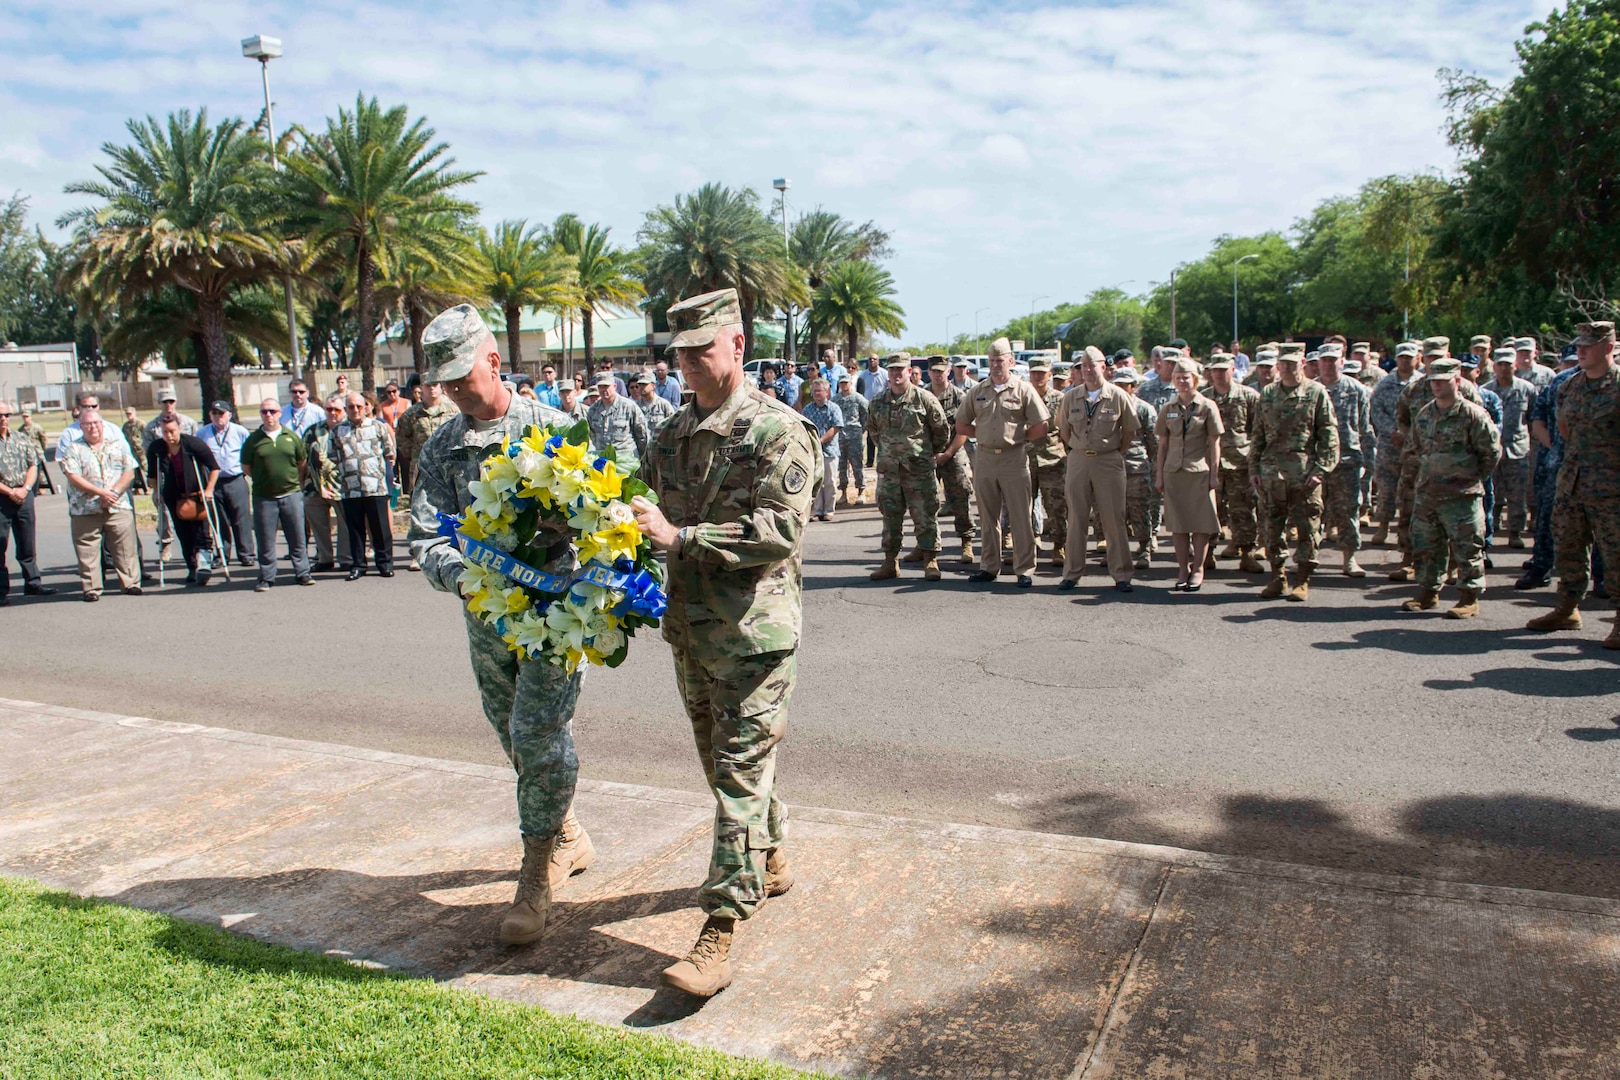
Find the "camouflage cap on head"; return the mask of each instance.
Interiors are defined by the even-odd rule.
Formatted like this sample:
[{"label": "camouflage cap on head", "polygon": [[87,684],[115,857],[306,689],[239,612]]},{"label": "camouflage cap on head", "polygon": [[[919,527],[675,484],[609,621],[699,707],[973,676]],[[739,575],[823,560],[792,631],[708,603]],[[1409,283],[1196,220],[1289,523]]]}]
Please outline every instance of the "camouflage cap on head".
[{"label": "camouflage cap on head", "polygon": [[1322,345],[1318,351],[1319,357],[1343,357],[1343,347],[1337,343],[1330,342]]},{"label": "camouflage cap on head", "polygon": [[1429,366],[1426,375],[1427,380],[1438,380],[1443,381],[1460,374],[1462,365],[1457,359],[1443,358],[1435,361]]},{"label": "camouflage cap on head", "polygon": [[967,367],[969,362],[965,357],[957,356],[951,363],[951,367],[955,368],[958,367]]},{"label": "camouflage cap on head", "polygon": [[1260,367],[1273,367],[1276,365],[1278,358],[1277,354],[1270,352],[1267,352],[1258,354],[1253,366]]},{"label": "camouflage cap on head", "polygon": [[1613,322],[1605,321],[1578,324],[1575,345],[1594,345],[1615,341],[1615,327]]},{"label": "camouflage cap on head", "polygon": [[1408,356],[1417,356],[1420,352],[1420,347],[1419,343],[1409,341],[1398,344],[1395,350],[1395,357]]},{"label": "camouflage cap on head", "polygon": [[906,368],[910,366],[910,359],[905,353],[891,355],[884,361],[884,367],[888,369],[902,368]]},{"label": "camouflage cap on head", "polygon": [[1470,341],[1470,349],[1482,346],[1487,349],[1491,347],[1493,339],[1490,335],[1481,334],[1473,336]]},{"label": "camouflage cap on head", "polygon": [[1427,358],[1433,356],[1444,356],[1449,355],[1450,347],[1450,338],[1443,336],[1431,336],[1422,340],[1423,357]]},{"label": "camouflage cap on head", "polygon": [[928,366],[930,371],[949,372],[949,362],[943,357],[937,357],[931,359]]},{"label": "camouflage cap on head", "polygon": [[1126,367],[1117,370],[1113,375],[1111,381],[1120,384],[1133,385],[1139,383],[1140,377],[1132,368]]},{"label": "camouflage cap on head", "polygon": [[1283,362],[1300,363],[1306,359],[1306,349],[1304,343],[1298,342],[1287,342],[1278,344],[1277,362]]},{"label": "camouflage cap on head", "polygon": [[706,346],[713,341],[722,328],[742,324],[740,301],[736,289],[726,288],[684,299],[671,306],[667,311],[670,328],[674,333],[667,348],[670,352],[683,347]]},{"label": "camouflage cap on head", "polygon": [[1530,337],[1519,337],[1513,341],[1513,347],[1517,350],[1528,350],[1532,351],[1536,349],[1536,342],[1534,338]]},{"label": "camouflage cap on head", "polygon": [[1343,362],[1342,369],[1343,373],[1352,375],[1361,373],[1363,366],[1359,359],[1348,359]]},{"label": "camouflage cap on head", "polygon": [[1050,372],[1052,368],[1051,360],[1047,357],[1042,357],[1039,356],[1031,358],[1027,368],[1031,372],[1037,372],[1041,371]]},{"label": "camouflage cap on head", "polygon": [[1513,363],[1516,359],[1516,350],[1511,346],[1497,347],[1493,352],[1492,357],[1493,363]]},{"label": "camouflage cap on head", "polygon": [[1223,352],[1216,352],[1211,355],[1208,362],[1205,366],[1205,371],[1222,370],[1231,370],[1233,366],[1233,357]]},{"label": "camouflage cap on head", "polygon": [[1371,352],[1371,346],[1369,342],[1356,342],[1351,345],[1350,353]]},{"label": "camouflage cap on head", "polygon": [[490,347],[494,348],[493,336],[477,310],[469,304],[459,304],[437,315],[423,331],[422,340],[423,349],[429,368],[422,381],[428,383],[441,383],[465,378],[472,370],[480,349],[486,338],[490,339]]}]

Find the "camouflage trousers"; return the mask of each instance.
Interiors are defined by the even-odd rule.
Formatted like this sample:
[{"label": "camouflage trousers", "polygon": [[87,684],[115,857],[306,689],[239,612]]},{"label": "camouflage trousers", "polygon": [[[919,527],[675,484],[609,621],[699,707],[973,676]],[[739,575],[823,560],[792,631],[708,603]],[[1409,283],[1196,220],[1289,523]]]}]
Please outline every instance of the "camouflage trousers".
[{"label": "camouflage trousers", "polygon": [[1153,523],[1151,498],[1155,493],[1152,488],[1151,477],[1147,474],[1128,474],[1126,480],[1126,509],[1127,527],[1129,535],[1140,544],[1148,544],[1155,535]]},{"label": "camouflage trousers", "polygon": [[1065,546],[1067,529],[1066,462],[1061,461],[1052,465],[1036,465],[1032,462],[1030,467],[1032,488],[1038,492],[1044,517],[1043,539],[1059,547]]},{"label": "camouflage trousers", "polygon": [[1252,547],[1256,545],[1258,536],[1257,497],[1250,480],[1250,472],[1246,463],[1230,467],[1224,457],[1219,475],[1220,483],[1217,493],[1217,509],[1220,522],[1230,530],[1232,542],[1240,547]]},{"label": "camouflage trousers", "polygon": [[1530,503],[1532,499],[1530,462],[1528,457],[1514,460],[1503,457],[1494,471],[1494,487],[1495,503],[1493,513],[1505,511],[1504,529],[1511,534],[1528,532]]},{"label": "camouflage trousers", "polygon": [[1398,516],[1397,540],[1404,561],[1410,562],[1413,556],[1412,525],[1414,506],[1415,487],[1419,464],[1415,457],[1408,460],[1404,457],[1400,467],[1396,497],[1396,509]]},{"label": "camouflage trousers", "polygon": [[1418,495],[1414,500],[1412,528],[1416,581],[1422,588],[1438,590],[1450,564],[1458,567],[1457,587],[1483,593],[1485,586],[1485,516],[1482,495],[1453,496],[1441,498]]},{"label": "camouflage trousers", "polygon": [[700,905],[707,914],[746,920],[765,899],[764,883],[766,854],[784,842],[786,811],[775,793],[775,751],[786,732],[786,709],[796,678],[796,653],[790,650],[751,655],[699,658],[677,647],[674,656],[679,691],[694,732],[695,742],[707,782],[717,802],[710,870],[699,895]]},{"label": "camouflage trousers", "polygon": [[1372,506],[1372,488],[1373,480],[1376,470],[1376,453],[1372,452],[1363,463],[1361,471],[1360,488],[1360,511],[1370,513]]},{"label": "camouflage trousers", "polygon": [[882,542],[885,555],[897,555],[903,546],[904,519],[909,510],[919,550],[936,552],[940,551],[937,519],[939,504],[938,487],[933,469],[916,468],[897,472],[892,466],[888,471],[880,472],[877,483],[876,500],[882,519]]},{"label": "camouflage trousers", "polygon": [[1304,481],[1271,480],[1265,485],[1262,502],[1264,513],[1263,536],[1267,557],[1274,571],[1282,570],[1287,555],[1286,532],[1290,525],[1297,530],[1298,540],[1294,555],[1296,566],[1302,570],[1311,570],[1316,566],[1321,533],[1320,526],[1323,509],[1322,486],[1310,487]]},{"label": "camouflage trousers", "polygon": [[544,660],[520,659],[493,628],[465,614],[472,669],[484,711],[517,775],[516,791],[520,831],[527,836],[548,837],[558,833],[573,798],[579,768],[570,727],[581,684],[581,673],[569,675],[561,667]]},{"label": "camouflage trousers", "polygon": [[838,474],[838,491],[844,490],[852,472],[857,495],[865,489],[865,477],[863,453],[863,431],[856,430],[852,432],[842,432],[838,438],[840,452]]},{"label": "camouflage trousers", "polygon": [[971,478],[965,452],[959,451],[954,458],[942,465],[936,467],[936,473],[943,491],[941,510],[953,519],[957,537],[964,541],[971,540],[974,535],[971,511],[974,496]]},{"label": "camouflage trousers", "polygon": [[1376,465],[1373,471],[1375,482],[1373,510],[1374,520],[1383,527],[1395,522],[1400,475],[1399,453],[1392,448],[1381,444],[1376,451]]},{"label": "camouflage trousers", "polygon": [[1322,485],[1324,512],[1324,524],[1327,529],[1338,529],[1338,545],[1347,554],[1354,554],[1361,546],[1359,523],[1361,500],[1361,466],[1359,462],[1352,461],[1347,463],[1342,462],[1334,471],[1326,476]]},{"label": "camouflage trousers", "polygon": [[1582,495],[1561,484],[1554,500],[1551,518],[1555,544],[1554,567],[1560,579],[1562,593],[1578,600],[1584,596],[1590,583],[1589,564],[1593,550],[1600,554],[1612,603],[1620,610],[1620,590],[1606,571],[1620,566],[1620,498],[1598,498]]}]

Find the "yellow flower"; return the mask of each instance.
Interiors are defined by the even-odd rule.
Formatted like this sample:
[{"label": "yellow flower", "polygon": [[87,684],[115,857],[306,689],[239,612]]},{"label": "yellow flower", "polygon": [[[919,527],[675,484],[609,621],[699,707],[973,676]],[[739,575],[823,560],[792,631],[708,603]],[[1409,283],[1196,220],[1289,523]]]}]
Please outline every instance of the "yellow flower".
[{"label": "yellow flower", "polygon": [[620,497],[624,478],[613,461],[605,460],[600,470],[593,467],[587,471],[584,482],[585,488],[596,497],[597,501],[604,504]]},{"label": "yellow flower", "polygon": [[579,444],[563,441],[549,452],[556,462],[554,468],[558,470],[579,471],[586,469],[588,459],[588,447],[584,444]]},{"label": "yellow flower", "polygon": [[609,565],[619,558],[633,559],[640,543],[641,533],[637,525],[633,522],[581,536],[578,541],[581,561],[593,560]]},{"label": "yellow flower", "polygon": [[469,609],[481,614],[499,617],[517,614],[527,610],[532,604],[526,592],[520,587],[514,586],[506,589],[484,589],[476,600],[469,598]]}]

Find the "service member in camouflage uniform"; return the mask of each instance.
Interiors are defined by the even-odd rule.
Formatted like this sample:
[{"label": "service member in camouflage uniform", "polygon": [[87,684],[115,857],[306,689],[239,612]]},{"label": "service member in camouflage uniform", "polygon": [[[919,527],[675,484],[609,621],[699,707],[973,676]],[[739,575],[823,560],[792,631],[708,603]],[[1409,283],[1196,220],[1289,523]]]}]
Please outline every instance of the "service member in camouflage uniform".
[{"label": "service member in camouflage uniform", "polygon": [[[1307,600],[1310,577],[1316,567],[1322,509],[1322,484],[1338,462],[1338,437],[1331,404],[1321,384],[1301,377],[1304,345],[1287,342],[1280,347],[1277,363],[1277,381],[1262,390],[1250,455],[1251,481],[1261,495],[1264,512],[1263,538],[1273,577],[1259,595],[1265,600],[1284,596],[1291,601]],[[1291,525],[1298,533],[1295,561],[1300,579],[1291,586],[1285,571],[1285,532]]]},{"label": "service member in camouflage uniform", "polygon": [[[462,608],[473,672],[486,716],[516,772],[516,800],[524,854],[515,897],[500,926],[501,942],[516,945],[537,941],[544,932],[554,887],[591,862],[595,848],[571,812],[579,767],[570,728],[582,678],[545,659],[527,659],[512,651],[497,631]],[[457,597],[463,559],[460,550],[439,532],[439,514],[460,515],[473,501],[468,485],[478,479],[485,452],[505,439],[520,440],[529,426],[566,425],[568,417],[535,399],[516,394],[501,381],[499,349],[476,309],[463,303],[440,314],[423,331],[423,347],[431,366],[423,383],[440,383],[460,411],[435,430],[418,454],[408,537],[413,555],[430,587]],[[575,567],[571,534],[551,532],[543,538],[553,556],[539,570],[565,575]]]},{"label": "service member in camouflage uniform", "polygon": [[43,586],[36,558],[35,531],[35,501],[38,472],[43,466],[43,457],[35,440],[20,428],[12,428],[12,405],[0,399],[0,606],[8,606],[10,581],[6,549],[9,541],[14,541],[16,558],[24,579],[25,595],[50,595],[57,591],[53,588]]},{"label": "service member in camouflage uniform", "polygon": [[1487,509],[1488,514],[1502,517],[1510,548],[1524,548],[1523,532],[1528,531],[1529,507],[1533,498],[1530,488],[1532,459],[1530,454],[1532,443],[1529,428],[1530,410],[1538,390],[1533,383],[1515,375],[1516,350],[1511,346],[1496,349],[1493,360],[1494,378],[1487,386],[1500,400],[1503,412],[1501,427],[1502,458],[1497,468],[1493,486],[1495,505]]},{"label": "service member in camouflage uniform", "polygon": [[1254,555],[1258,537],[1256,493],[1250,479],[1249,460],[1251,436],[1257,421],[1260,393],[1253,388],[1233,383],[1233,356],[1219,353],[1212,356],[1205,368],[1210,388],[1204,393],[1217,405],[1223,425],[1217,505],[1220,521],[1230,530],[1230,542],[1219,558],[1240,558],[1240,569],[1247,573],[1263,573],[1265,568]]},{"label": "service member in camouflage uniform", "polygon": [[[396,425],[396,449],[397,471],[400,487],[400,503],[409,508],[417,458],[430,435],[456,414],[456,407],[444,397],[441,383],[426,382],[419,386],[420,400],[412,404],[400,417]],[[420,566],[413,555],[409,564],[409,570],[420,571]]]},{"label": "service member in camouflage uniform", "polygon": [[[1052,544],[1052,565],[1061,571],[1064,567],[1067,527],[1066,464],[1067,452],[1055,427],[1049,425],[1047,433],[1039,439],[1030,439],[1027,447],[1032,489],[1039,494],[1045,525],[1043,538]],[[1052,386],[1050,360],[1035,357],[1029,365],[1029,383],[1044,403],[1050,416],[1055,414],[1064,394]]]},{"label": "service member in camouflage uniform", "polygon": [[[1396,417],[1397,429],[1393,442],[1400,454],[1400,473],[1397,491],[1398,541],[1402,556],[1401,564],[1390,575],[1390,581],[1407,581],[1414,575],[1413,552],[1410,527],[1419,462],[1410,445],[1408,434],[1412,420],[1420,409],[1434,398],[1426,378],[1419,376],[1409,380],[1396,400]],[[1443,335],[1423,339],[1423,360],[1425,367],[1437,360],[1450,358],[1450,340]],[[1459,393],[1466,399],[1477,405],[1483,404],[1476,388],[1466,380],[1460,380]]]},{"label": "service member in camouflage uniform", "polygon": [[[1155,346],[1151,352],[1153,372],[1141,381],[1136,390],[1136,397],[1154,408],[1155,417],[1177,393],[1172,381],[1175,363],[1180,359],[1180,351],[1167,346]],[[1154,486],[1150,476],[1148,486],[1148,496],[1151,525],[1148,544],[1149,555],[1157,552],[1157,538],[1163,519],[1163,496]]]},{"label": "service member in camouflage uniform", "polygon": [[[953,519],[960,544],[960,558],[963,563],[972,564],[976,559],[971,509],[973,498],[972,480],[965,446],[960,448],[936,469],[944,496],[941,509]],[[927,389],[940,403],[949,431],[954,431],[957,412],[967,397],[967,392],[948,380],[949,367],[945,356],[930,357],[930,384]]]},{"label": "service member in camouflage uniform", "polygon": [[633,500],[638,522],[655,547],[668,553],[668,609],[662,631],[674,654],[677,681],[717,808],[709,874],[698,896],[707,918],[692,951],[661,974],[664,984],[706,998],[731,983],[730,953],[735,924],[793,885],[784,854],[785,814],[775,791],[775,751],[784,735],[801,629],[801,544],[821,466],[815,425],[750,386],[743,371],[745,341],[737,292],[728,288],[678,302],[668,312],[683,377],[695,395],[658,434],[647,479],[660,501]]},{"label": "service member in camouflage uniform", "polygon": [[[847,372],[839,376],[838,391],[831,400],[839,407],[845,425],[839,437],[839,459],[838,491],[844,494],[845,505],[864,505],[866,501],[865,490],[864,442],[865,424],[870,402],[855,389],[855,377]],[[848,493],[848,485],[852,478],[854,484],[853,495]]]},{"label": "service member in camouflage uniform", "polygon": [[1395,350],[1396,368],[1379,379],[1372,391],[1369,402],[1369,420],[1376,436],[1374,503],[1373,519],[1378,529],[1370,542],[1374,545],[1381,545],[1387,542],[1389,531],[1395,516],[1400,475],[1401,456],[1394,440],[1398,427],[1396,417],[1397,402],[1404,388],[1416,372],[1420,346],[1415,342],[1402,342]]},{"label": "service member in camouflage uniform", "polygon": [[1133,564],[1135,569],[1149,568],[1154,547],[1153,540],[1152,496],[1158,445],[1156,433],[1157,411],[1149,404],[1134,397],[1141,378],[1132,368],[1124,367],[1117,369],[1111,380],[1132,395],[1138,427],[1135,437],[1123,452],[1126,471],[1126,511],[1128,533],[1138,542],[1138,552]]},{"label": "service member in camouflage uniform", "polygon": [[1361,383],[1342,374],[1342,353],[1338,345],[1324,345],[1318,360],[1318,380],[1325,390],[1334,412],[1339,444],[1339,464],[1324,480],[1324,525],[1334,531],[1344,558],[1344,573],[1352,579],[1367,576],[1354,557],[1360,548],[1361,484],[1365,452],[1369,457],[1377,439],[1370,422],[1370,393]]},{"label": "service member in camouflage uniform", "polygon": [[1558,473],[1552,521],[1556,547],[1555,563],[1560,579],[1560,596],[1556,609],[1529,622],[1530,630],[1577,629],[1582,625],[1578,607],[1589,585],[1588,562],[1593,547],[1599,550],[1610,582],[1609,593],[1617,612],[1614,625],[1602,644],[1606,649],[1620,649],[1620,589],[1613,584],[1620,562],[1620,369],[1615,366],[1615,327],[1611,321],[1581,324],[1576,340],[1580,372],[1564,382],[1557,392],[1557,424],[1564,438],[1563,460]]},{"label": "service member in camouflage uniform", "polygon": [[937,562],[939,493],[935,471],[952,438],[938,399],[910,383],[910,357],[900,353],[887,359],[888,383],[871,403],[867,417],[867,434],[876,444],[877,504],[882,515],[883,565],[869,576],[872,581],[898,577],[905,516],[909,509],[926,579],[937,580],[942,576]]},{"label": "service member in camouflage uniform", "polygon": [[650,434],[654,437],[675,413],[677,405],[656,393],[656,378],[652,372],[644,372],[631,383],[631,392],[635,403],[641,410],[647,422]]}]

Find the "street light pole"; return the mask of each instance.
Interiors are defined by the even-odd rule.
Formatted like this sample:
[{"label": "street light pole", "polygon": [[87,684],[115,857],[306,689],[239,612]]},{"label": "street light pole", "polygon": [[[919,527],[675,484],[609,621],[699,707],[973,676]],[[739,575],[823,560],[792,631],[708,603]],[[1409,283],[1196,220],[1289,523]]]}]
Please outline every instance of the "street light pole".
[{"label": "street light pole", "polygon": [[1234,345],[1239,341],[1238,332],[1239,328],[1238,315],[1238,267],[1242,262],[1259,257],[1258,253],[1251,253],[1236,260],[1233,264],[1233,322],[1232,341]]},{"label": "street light pole", "polygon": [[948,351],[950,347],[950,337],[949,333],[951,320],[960,316],[954,313],[946,317],[945,326],[945,331],[944,346]]},{"label": "street light pole", "polygon": [[[243,56],[258,60],[261,65],[261,75],[265,106],[267,132],[273,169],[280,170],[273,117],[273,110],[268,82],[268,61],[283,54],[282,45],[279,39],[262,35],[256,35],[241,42]],[[294,301],[292,276],[289,272],[284,275],[286,314],[289,342],[289,356],[292,378],[296,380],[303,378]]]},{"label": "street light pole", "polygon": [[1170,335],[1171,339],[1177,338],[1176,327],[1176,271],[1173,267],[1171,272],[1170,281]]},{"label": "street light pole", "polygon": [[[791,185],[790,178],[778,178],[773,181],[773,188],[778,191],[780,199],[785,261],[791,266],[791,253],[786,212],[786,194]],[[796,352],[793,327],[793,308],[790,301],[784,304],[785,322],[785,336],[784,357],[787,364],[794,365]]]},{"label": "street light pole", "polygon": [[1026,349],[1032,348],[1035,343],[1035,306],[1037,302],[1049,298],[1049,294],[1035,297],[1031,299],[1031,318],[1029,332],[1030,339],[1026,344]]},{"label": "street light pole", "polygon": [[[1115,295],[1112,299],[1112,324],[1111,329],[1117,329],[1117,311],[1119,299],[1119,295]],[[1114,293],[1122,293],[1123,285],[1134,283],[1134,279],[1128,279],[1111,286],[1110,291]]]},{"label": "street light pole", "polygon": [[992,309],[988,306],[975,310],[974,317],[974,336],[975,348],[980,347],[979,322],[979,314]]}]

